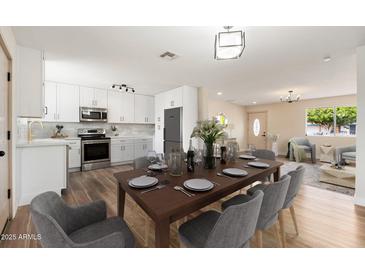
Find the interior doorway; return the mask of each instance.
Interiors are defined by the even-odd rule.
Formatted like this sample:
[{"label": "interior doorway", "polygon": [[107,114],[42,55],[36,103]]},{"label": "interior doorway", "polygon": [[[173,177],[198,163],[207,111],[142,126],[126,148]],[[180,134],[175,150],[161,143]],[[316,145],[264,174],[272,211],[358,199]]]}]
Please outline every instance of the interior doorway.
[{"label": "interior doorway", "polygon": [[10,143],[8,139],[8,132],[10,129],[11,124],[10,105],[11,100],[10,95],[10,80],[8,73],[10,72],[11,64],[10,57],[1,37],[0,38],[0,232],[2,231],[11,215],[10,212],[11,208],[9,196],[8,192],[10,188],[11,166],[11,150]]},{"label": "interior doorway", "polygon": [[248,145],[254,146],[257,149],[266,149],[267,147],[267,112],[265,111],[263,112],[249,112],[248,115]]}]

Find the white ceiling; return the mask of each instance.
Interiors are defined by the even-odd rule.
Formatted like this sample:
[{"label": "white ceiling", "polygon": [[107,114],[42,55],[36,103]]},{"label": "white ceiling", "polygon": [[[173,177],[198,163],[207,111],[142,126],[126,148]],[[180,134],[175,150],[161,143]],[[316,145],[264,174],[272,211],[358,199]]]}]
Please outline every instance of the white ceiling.
[{"label": "white ceiling", "polygon": [[[356,93],[356,62],[355,55],[356,47],[365,44],[365,27],[245,27],[246,35],[246,48],[240,60],[215,61],[213,57],[214,45],[214,36],[222,27],[12,27],[19,45],[46,50],[46,79],[98,87],[109,87],[114,83],[125,83],[135,88],[137,93],[153,94],[182,85],[189,85],[206,88],[212,97],[227,100],[244,105],[250,105],[254,100],[258,104],[278,101],[280,96],[285,96],[288,90],[293,90],[304,99],[351,94]],[[173,61],[162,60],[158,56],[166,50],[179,54],[179,58]],[[323,62],[324,56],[331,56],[331,62]],[[218,91],[224,94],[221,96],[215,95]]]}]

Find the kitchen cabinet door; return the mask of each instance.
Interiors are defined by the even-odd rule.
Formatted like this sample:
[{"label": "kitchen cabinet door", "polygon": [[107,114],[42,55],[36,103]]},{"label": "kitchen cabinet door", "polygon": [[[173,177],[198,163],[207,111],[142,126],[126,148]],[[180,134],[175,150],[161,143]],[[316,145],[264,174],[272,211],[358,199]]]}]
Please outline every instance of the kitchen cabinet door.
[{"label": "kitchen cabinet door", "polygon": [[45,108],[44,121],[52,122],[57,121],[57,84],[52,82],[46,82],[45,85],[45,99],[44,97],[45,103]]},{"label": "kitchen cabinet door", "polygon": [[[17,86],[16,84],[18,103],[18,116],[21,117],[44,118],[44,109],[45,105],[44,98],[44,55],[42,51],[34,49],[17,46],[16,51],[17,56],[16,59],[16,78]],[[51,117],[47,117],[48,120]]]},{"label": "kitchen cabinet door", "polygon": [[183,105],[183,87],[180,87],[166,92],[166,102],[165,109],[180,107],[184,106]]},{"label": "kitchen cabinet door", "polygon": [[74,147],[75,146],[70,146],[69,149],[69,168],[77,168],[81,167],[81,159],[80,148]]},{"label": "kitchen cabinet door", "polygon": [[133,123],[134,121],[135,110],[134,109],[134,102],[135,98],[134,94],[128,93],[122,93],[120,94],[121,100],[121,108],[120,119],[122,123]]},{"label": "kitchen cabinet door", "polygon": [[107,90],[103,89],[94,89],[94,107],[101,108],[107,108]]},{"label": "kitchen cabinet door", "polygon": [[84,87],[80,86],[80,106],[83,107],[95,107],[94,104],[94,88]]},{"label": "kitchen cabinet door", "polygon": [[79,87],[74,85],[62,84],[57,84],[57,109],[58,115],[57,113],[58,118],[57,120],[61,122],[79,122]]},{"label": "kitchen cabinet door", "polygon": [[155,147],[155,151],[158,153],[163,153],[163,138],[164,118],[164,103],[165,93],[162,93],[155,96]]},{"label": "kitchen cabinet door", "polygon": [[133,161],[134,159],[134,144],[126,144],[122,145],[122,161]]},{"label": "kitchen cabinet door", "polygon": [[138,123],[154,123],[154,97],[150,96],[140,95],[136,94],[135,97],[135,122]]},{"label": "kitchen cabinet door", "polygon": [[153,149],[153,146],[152,141],[148,141],[150,142],[136,143],[134,147],[135,154],[135,158],[145,157],[147,154],[147,152]]},{"label": "kitchen cabinet door", "polygon": [[111,123],[121,123],[121,119],[122,113],[121,115],[122,109],[122,105],[121,96],[120,92],[113,90],[109,90],[108,93],[108,122]]},{"label": "kitchen cabinet door", "polygon": [[122,153],[123,153],[122,149],[123,145],[121,144],[112,144],[111,147],[111,163],[123,162],[123,157]]}]

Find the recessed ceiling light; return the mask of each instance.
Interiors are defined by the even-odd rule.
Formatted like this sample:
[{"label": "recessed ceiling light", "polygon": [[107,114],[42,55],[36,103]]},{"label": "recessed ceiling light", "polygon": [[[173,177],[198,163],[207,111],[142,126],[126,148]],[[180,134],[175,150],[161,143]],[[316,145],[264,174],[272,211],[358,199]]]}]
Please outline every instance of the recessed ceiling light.
[{"label": "recessed ceiling light", "polygon": [[331,57],[329,56],[327,56],[323,58],[324,63],[325,62],[327,62],[331,61]]},{"label": "recessed ceiling light", "polygon": [[217,92],[217,96],[218,94],[219,96],[223,94],[222,92]]},{"label": "recessed ceiling light", "polygon": [[257,102],[255,101],[253,101],[252,104],[257,104]]}]

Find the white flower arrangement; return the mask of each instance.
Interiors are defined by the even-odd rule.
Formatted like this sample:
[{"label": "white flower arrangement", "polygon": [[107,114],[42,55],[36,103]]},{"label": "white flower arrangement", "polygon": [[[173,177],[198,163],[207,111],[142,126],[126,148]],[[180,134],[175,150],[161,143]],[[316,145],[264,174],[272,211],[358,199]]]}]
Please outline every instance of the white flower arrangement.
[{"label": "white flower arrangement", "polygon": [[268,133],[267,136],[267,137],[271,142],[276,143],[278,140],[280,136],[279,134]]}]

